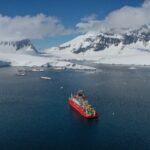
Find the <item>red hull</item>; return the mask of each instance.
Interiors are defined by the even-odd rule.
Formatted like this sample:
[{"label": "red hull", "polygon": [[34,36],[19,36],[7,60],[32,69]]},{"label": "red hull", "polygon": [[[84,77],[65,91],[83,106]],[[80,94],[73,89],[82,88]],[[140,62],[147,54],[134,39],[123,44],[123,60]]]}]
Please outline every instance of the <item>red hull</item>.
[{"label": "red hull", "polygon": [[83,116],[86,118],[90,119],[98,117],[97,116],[97,114],[95,115],[89,115],[83,111],[85,110],[81,109],[83,108],[81,107],[74,102],[73,100],[69,99],[69,102],[70,106],[71,106],[76,110]]}]

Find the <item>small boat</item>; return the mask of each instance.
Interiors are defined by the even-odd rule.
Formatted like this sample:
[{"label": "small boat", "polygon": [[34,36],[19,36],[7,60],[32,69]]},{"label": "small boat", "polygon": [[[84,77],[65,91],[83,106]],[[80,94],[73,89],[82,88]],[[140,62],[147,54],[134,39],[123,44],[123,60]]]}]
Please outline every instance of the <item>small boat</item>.
[{"label": "small boat", "polygon": [[88,119],[90,119],[97,118],[98,116],[98,115],[96,111],[92,106],[88,104],[88,101],[87,101],[83,91],[81,90],[76,93],[78,94],[73,95],[72,94],[70,98],[69,96],[69,103],[71,107],[72,107],[84,117]]},{"label": "small boat", "polygon": [[135,67],[129,67],[130,70],[135,70],[137,68]]},{"label": "small boat", "polygon": [[39,68],[39,72],[44,72],[45,70],[41,68],[40,70]]},{"label": "small boat", "polygon": [[32,67],[31,71],[34,72],[42,72],[46,71],[42,68],[40,68],[35,66],[33,67]]},{"label": "small boat", "polygon": [[51,80],[53,78],[50,77],[42,76],[39,78],[46,80]]},{"label": "small boat", "polygon": [[18,76],[25,76],[27,74],[19,72],[15,74]]},{"label": "small boat", "polygon": [[65,70],[67,68],[63,67],[55,67],[52,69],[57,70],[59,71],[60,70]]}]

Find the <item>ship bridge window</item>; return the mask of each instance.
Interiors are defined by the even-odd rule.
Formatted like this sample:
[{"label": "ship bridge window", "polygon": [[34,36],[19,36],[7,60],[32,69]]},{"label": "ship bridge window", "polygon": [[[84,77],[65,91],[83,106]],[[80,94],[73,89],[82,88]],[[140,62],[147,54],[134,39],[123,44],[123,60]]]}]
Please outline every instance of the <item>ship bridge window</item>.
[{"label": "ship bridge window", "polygon": [[78,96],[84,96],[84,92],[85,91],[82,90],[78,91]]}]

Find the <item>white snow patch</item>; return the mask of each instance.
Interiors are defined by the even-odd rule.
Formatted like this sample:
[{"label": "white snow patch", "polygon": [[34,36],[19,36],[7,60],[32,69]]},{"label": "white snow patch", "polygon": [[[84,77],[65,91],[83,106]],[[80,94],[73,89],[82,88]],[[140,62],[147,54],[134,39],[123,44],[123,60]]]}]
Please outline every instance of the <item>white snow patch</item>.
[{"label": "white snow patch", "polygon": [[[113,45],[106,49],[101,51],[95,51],[92,49],[87,51],[83,53],[76,54],[72,52],[72,46],[70,47],[65,48],[65,50],[60,50],[56,48],[52,49],[48,49],[46,50],[47,54],[44,54],[48,56],[50,55],[53,57],[57,58],[60,60],[88,60],[93,61],[96,63],[113,64],[136,65],[150,65],[150,42],[147,42],[147,44],[145,44],[142,42],[138,41],[138,42],[133,44],[127,45],[120,44],[117,46],[115,46]],[[77,40],[76,42],[78,42]]]},{"label": "white snow patch", "polygon": [[41,56],[35,56],[19,54],[7,53],[0,53],[0,60],[4,62],[10,62],[12,66],[30,66],[28,67],[37,66],[47,66],[47,64],[48,64],[55,68],[55,67],[58,68],[58,67],[61,68],[71,69],[92,70],[96,70],[94,69],[96,68],[87,66],[74,64],[73,63],[64,61],[60,61],[54,58]]}]

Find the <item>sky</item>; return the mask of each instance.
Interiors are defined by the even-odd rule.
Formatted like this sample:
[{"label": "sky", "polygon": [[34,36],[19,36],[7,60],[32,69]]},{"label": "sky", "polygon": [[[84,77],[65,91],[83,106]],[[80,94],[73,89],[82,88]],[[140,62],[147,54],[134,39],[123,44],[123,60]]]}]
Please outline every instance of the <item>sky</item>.
[{"label": "sky", "polygon": [[150,13],[150,0],[87,0],[1,0],[0,9],[0,40],[19,40],[27,38],[31,39],[35,45],[38,49],[42,49],[58,45],[67,41],[75,37],[80,34],[83,34],[89,32],[106,31],[111,28],[115,28],[118,32],[122,28],[130,27],[131,28],[141,26],[143,22],[143,24],[150,24],[150,17],[148,16]]}]

